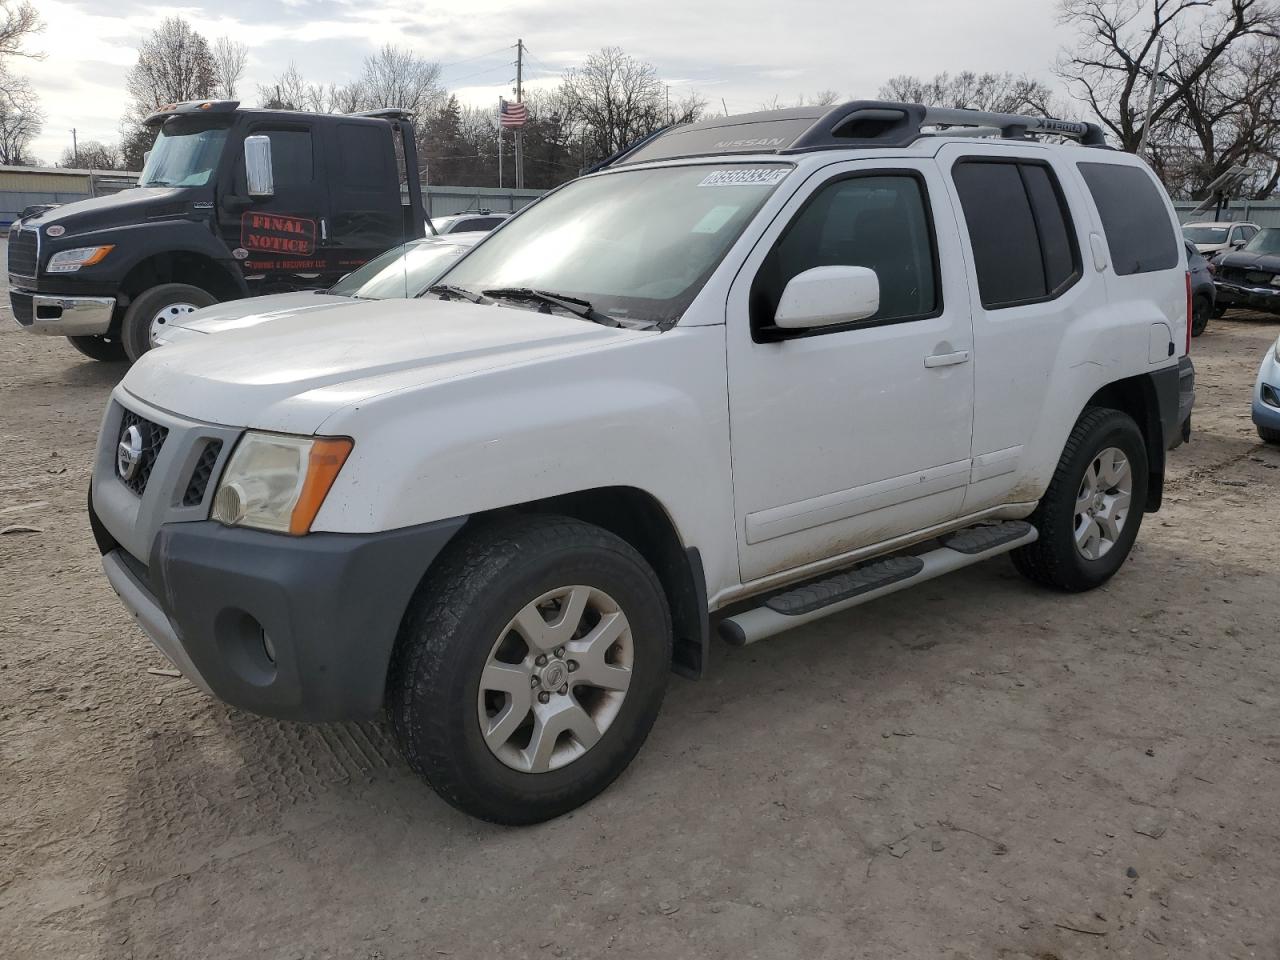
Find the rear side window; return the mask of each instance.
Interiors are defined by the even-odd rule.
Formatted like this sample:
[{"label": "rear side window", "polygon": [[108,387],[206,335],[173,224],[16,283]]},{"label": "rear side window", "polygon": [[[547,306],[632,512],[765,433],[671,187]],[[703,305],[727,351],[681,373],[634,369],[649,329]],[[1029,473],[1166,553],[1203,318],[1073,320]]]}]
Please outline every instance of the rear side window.
[{"label": "rear side window", "polygon": [[384,137],[379,131],[366,125],[350,123],[340,123],[337,128],[338,149],[344,186],[354,190],[385,190],[393,175],[392,166],[393,157]]},{"label": "rear side window", "polygon": [[1011,161],[1000,159],[963,159],[954,166],[952,174],[963,209],[973,251],[981,303],[988,310],[1048,300],[1060,295],[1080,277],[1078,248],[1069,214],[1055,175],[1047,165],[1033,161]]},{"label": "rear side window", "polygon": [[1079,168],[1091,194],[1103,225],[1115,273],[1122,276],[1175,268],[1179,262],[1177,241],[1164,199],[1150,176],[1140,167],[1102,163],[1078,163]]}]

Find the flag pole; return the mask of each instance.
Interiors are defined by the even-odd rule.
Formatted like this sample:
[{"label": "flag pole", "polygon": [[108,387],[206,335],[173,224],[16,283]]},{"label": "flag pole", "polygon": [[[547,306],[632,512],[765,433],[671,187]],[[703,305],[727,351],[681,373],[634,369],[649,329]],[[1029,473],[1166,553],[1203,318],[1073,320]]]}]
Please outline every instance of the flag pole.
[{"label": "flag pole", "polygon": [[497,133],[498,141],[498,188],[501,189],[503,185],[503,140],[502,133],[503,129],[501,120],[502,110],[502,102],[500,98],[499,105],[499,121]]}]

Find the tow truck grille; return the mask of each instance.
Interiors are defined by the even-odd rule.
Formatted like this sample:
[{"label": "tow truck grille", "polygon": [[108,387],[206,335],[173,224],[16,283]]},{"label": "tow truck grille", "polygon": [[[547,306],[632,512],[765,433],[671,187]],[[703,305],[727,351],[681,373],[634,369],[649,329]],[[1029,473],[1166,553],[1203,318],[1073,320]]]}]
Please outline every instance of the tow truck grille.
[{"label": "tow truck grille", "polygon": [[23,278],[35,278],[37,263],[37,234],[35,230],[21,229],[10,233],[8,248],[8,273]]},{"label": "tow truck grille", "polygon": [[143,418],[126,409],[123,413],[118,440],[122,440],[130,427],[137,427],[142,439],[142,449],[137,467],[130,478],[121,480],[131,491],[140,496],[145,490],[155,464],[168,433],[168,429]]}]

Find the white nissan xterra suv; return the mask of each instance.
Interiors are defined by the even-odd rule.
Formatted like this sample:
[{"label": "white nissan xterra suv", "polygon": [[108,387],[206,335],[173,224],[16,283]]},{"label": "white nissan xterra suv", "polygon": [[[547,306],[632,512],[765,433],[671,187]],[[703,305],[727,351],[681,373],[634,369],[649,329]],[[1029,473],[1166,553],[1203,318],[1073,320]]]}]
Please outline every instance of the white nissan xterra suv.
[{"label": "white nissan xterra suv", "polygon": [[1028,578],[1068,592],[1100,586],[1125,562],[1144,514],[1159,509],[1167,450],[1189,436],[1194,375],[1188,355],[1188,270],[1174,212],[1159,182],[1137,157],[1108,150],[1091,124],[866,101],[724,118],[672,128],[530,206],[479,244],[422,297],[335,307],[322,323],[293,317],[146,354],[115,390],[103,423],[89,503],[107,578],[152,640],[195,685],[240,708],[279,718],[337,720],[387,715],[408,762],[451,804],[490,821],[527,824],[566,812],[603,790],[637,753],[657,715],[669,670],[696,678],[705,668],[712,629],[743,645],[1005,552]]}]

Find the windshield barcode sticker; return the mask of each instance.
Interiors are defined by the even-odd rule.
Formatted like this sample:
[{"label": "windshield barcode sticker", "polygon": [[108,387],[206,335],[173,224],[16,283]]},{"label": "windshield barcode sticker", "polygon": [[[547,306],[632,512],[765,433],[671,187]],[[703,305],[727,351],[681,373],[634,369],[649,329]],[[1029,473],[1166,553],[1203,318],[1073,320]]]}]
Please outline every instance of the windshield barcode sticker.
[{"label": "windshield barcode sticker", "polygon": [[738,168],[734,169],[716,170],[709,174],[698,184],[702,187],[713,186],[762,185],[775,185],[785,177],[787,170],[778,168]]}]

